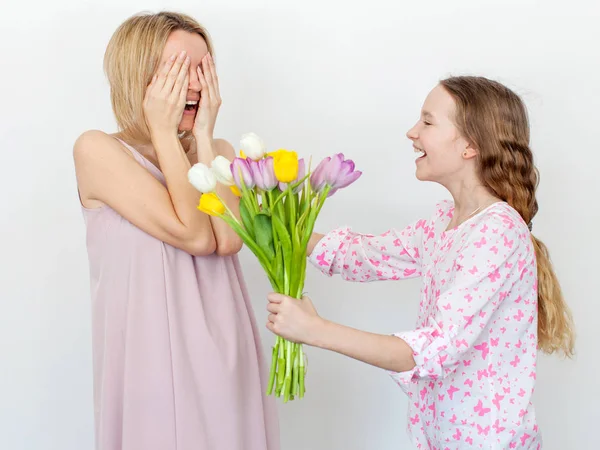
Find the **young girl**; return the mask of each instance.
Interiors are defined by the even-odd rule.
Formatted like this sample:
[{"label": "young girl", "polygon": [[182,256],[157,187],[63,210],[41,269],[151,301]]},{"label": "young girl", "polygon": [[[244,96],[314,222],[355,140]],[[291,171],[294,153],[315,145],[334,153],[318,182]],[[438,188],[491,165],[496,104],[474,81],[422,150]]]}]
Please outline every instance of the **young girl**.
[{"label": "young girl", "polygon": [[549,353],[560,350],[570,357],[573,351],[572,321],[544,245],[531,234],[532,220],[538,209],[535,193],[539,178],[529,146],[529,129],[526,108],[518,96],[501,84],[481,77],[454,77],[442,81],[427,97],[418,122],[407,134],[418,154],[416,173],[418,180],[438,182],[448,189],[454,200],[439,203],[431,216],[398,231],[392,229],[379,236],[358,234],[345,227],[311,239],[311,262],[326,274],[339,274],[347,280],[362,282],[423,277],[417,329],[388,336],[358,331],[320,318],[308,297],[301,301],[270,293],[268,329],[288,339],[331,350],[387,370],[409,397],[408,429],[418,449],[495,448],[541,448],[541,440],[531,399],[534,389],[538,348]]},{"label": "young girl", "polygon": [[[267,376],[256,324],[237,257],[242,242],[224,222],[211,218],[195,209],[200,196],[187,180],[188,169],[199,160],[209,164],[218,153],[232,159],[235,151],[228,142],[212,138],[221,99],[208,32],[193,19],[182,14],[164,13],[133,16],[121,25],[111,39],[105,57],[105,67],[111,87],[111,100],[120,131],[112,136],[99,131],[87,131],[75,142],[74,153],[79,192],[86,222],[92,298],[95,425],[97,450],[279,450],[276,410],[272,398],[265,398]],[[234,195],[223,190],[219,193],[235,211],[238,206]]]}]

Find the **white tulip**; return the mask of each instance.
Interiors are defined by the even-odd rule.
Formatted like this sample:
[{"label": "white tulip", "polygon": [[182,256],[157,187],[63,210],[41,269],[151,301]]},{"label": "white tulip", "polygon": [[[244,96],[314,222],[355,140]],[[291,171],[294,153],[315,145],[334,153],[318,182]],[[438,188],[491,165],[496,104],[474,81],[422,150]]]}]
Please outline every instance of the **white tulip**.
[{"label": "white tulip", "polygon": [[231,163],[228,159],[221,155],[219,155],[212,161],[211,166],[213,172],[218,182],[226,186],[230,186],[234,184],[233,176],[231,170]]},{"label": "white tulip", "polygon": [[244,153],[246,157],[256,161],[262,159],[266,152],[266,147],[262,139],[254,133],[247,133],[242,136],[240,143],[241,149]]},{"label": "white tulip", "polygon": [[199,192],[204,193],[209,193],[214,191],[216,187],[216,178],[214,174],[205,164],[201,163],[196,163],[189,169],[188,174],[188,180]]}]

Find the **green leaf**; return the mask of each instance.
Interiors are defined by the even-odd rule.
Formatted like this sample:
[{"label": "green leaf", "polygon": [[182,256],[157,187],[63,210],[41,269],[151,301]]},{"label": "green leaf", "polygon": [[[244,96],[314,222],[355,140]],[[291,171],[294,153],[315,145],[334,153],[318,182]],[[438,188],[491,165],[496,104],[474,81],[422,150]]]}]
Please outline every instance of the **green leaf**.
[{"label": "green leaf", "polygon": [[264,252],[269,260],[273,260],[275,256],[275,252],[273,240],[273,232],[271,219],[268,215],[261,213],[254,216],[254,230],[256,238],[256,241],[259,246]]},{"label": "green leaf", "polygon": [[240,202],[239,205],[240,213],[243,225],[246,230],[251,237],[255,240],[255,236],[254,229],[252,215],[246,206],[245,202]]}]

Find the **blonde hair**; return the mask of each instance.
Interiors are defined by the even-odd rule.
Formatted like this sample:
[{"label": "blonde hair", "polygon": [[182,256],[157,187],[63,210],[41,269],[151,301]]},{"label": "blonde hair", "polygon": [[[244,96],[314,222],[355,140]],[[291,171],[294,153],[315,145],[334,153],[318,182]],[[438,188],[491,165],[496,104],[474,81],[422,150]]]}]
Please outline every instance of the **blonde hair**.
[{"label": "blonde hair", "polygon": [[158,13],[140,13],[133,16],[120,25],[111,38],[107,47],[104,58],[104,70],[109,82],[112,108],[121,134],[126,140],[145,143],[150,142],[150,134],[143,112],[143,101],[147,87],[158,68],[161,56],[167,40],[172,32],[179,30],[198,34],[205,40],[209,52],[214,55],[213,45],[207,30],[191,17],[184,14],[172,12],[162,12]]},{"label": "blonde hair", "polygon": [[[462,135],[479,150],[478,165],[480,179],[494,195],[508,203],[519,212],[525,222],[531,227],[532,220],[538,211],[538,205],[535,194],[539,181],[539,173],[533,161],[533,154],[529,146],[530,132],[526,107],[518,95],[500,83],[481,77],[450,77],[439,83],[452,96],[456,104],[455,123]],[[541,350],[549,354],[559,351],[570,358],[574,352],[574,331],[572,315],[565,301],[546,246],[531,234],[537,262],[538,322],[538,345]]]}]

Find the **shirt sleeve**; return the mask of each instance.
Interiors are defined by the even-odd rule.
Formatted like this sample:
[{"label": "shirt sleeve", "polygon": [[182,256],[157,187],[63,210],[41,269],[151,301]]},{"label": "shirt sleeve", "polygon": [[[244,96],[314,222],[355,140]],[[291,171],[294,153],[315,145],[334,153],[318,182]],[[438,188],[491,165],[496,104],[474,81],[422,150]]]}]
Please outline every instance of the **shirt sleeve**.
[{"label": "shirt sleeve", "polygon": [[361,234],[353,232],[350,228],[339,228],[327,234],[316,245],[309,259],[311,263],[325,274],[330,276],[338,274],[347,281],[366,282],[381,280],[396,280],[417,277],[421,276],[422,250],[424,231],[429,229],[426,220],[421,220],[401,230],[391,229],[381,235]]},{"label": "shirt sleeve", "polygon": [[508,229],[499,222],[494,224],[495,232],[489,227],[471,232],[459,253],[455,263],[454,276],[448,278],[439,285],[434,293],[437,297],[435,312],[422,327],[412,331],[398,333],[394,334],[405,341],[412,349],[416,365],[412,370],[398,373],[389,372],[398,384],[408,384],[414,379],[425,379],[434,380],[443,378],[454,371],[465,353],[473,348],[481,352],[481,357],[485,359],[489,352],[488,342],[483,341],[477,344],[479,338],[510,291],[518,275],[518,260],[525,244],[516,227]]}]

